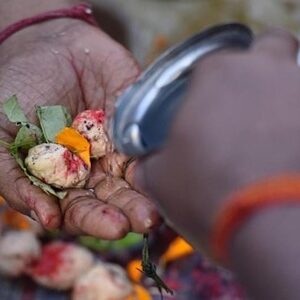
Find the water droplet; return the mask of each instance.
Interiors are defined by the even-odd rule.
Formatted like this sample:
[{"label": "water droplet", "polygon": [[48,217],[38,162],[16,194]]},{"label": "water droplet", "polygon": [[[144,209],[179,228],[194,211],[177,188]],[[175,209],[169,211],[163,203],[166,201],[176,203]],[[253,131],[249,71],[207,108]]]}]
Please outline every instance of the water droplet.
[{"label": "water droplet", "polygon": [[86,14],[92,14],[92,12],[91,8],[86,8],[85,11]]},{"label": "water droplet", "polygon": [[59,51],[55,49],[51,49],[51,52],[55,54],[58,54],[59,52]]}]

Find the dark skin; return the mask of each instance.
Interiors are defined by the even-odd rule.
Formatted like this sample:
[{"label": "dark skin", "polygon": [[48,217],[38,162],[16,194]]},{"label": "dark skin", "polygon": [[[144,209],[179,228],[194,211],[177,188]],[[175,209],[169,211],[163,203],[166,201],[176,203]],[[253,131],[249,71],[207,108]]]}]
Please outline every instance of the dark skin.
[{"label": "dark skin", "polygon": [[[114,41],[101,30],[82,21],[64,18],[32,26],[15,34],[0,45],[0,103],[10,96],[16,94],[25,113],[32,122],[36,122],[35,109],[36,105],[53,105],[58,104],[66,106],[74,118],[82,110],[103,108],[109,118],[115,99],[120,92],[136,79],[139,73],[139,67],[128,51]],[[126,161],[129,159],[117,154],[106,156],[97,162],[93,162],[91,177],[85,189],[70,190],[68,196],[61,201],[47,195],[29,182],[6,149],[0,148],[0,169],[5,171],[0,173],[0,191],[10,206],[23,213],[31,216],[48,229],[63,228],[71,234],[87,234],[106,239],[118,239],[124,236],[130,231],[145,233],[158,224],[160,219],[154,205],[146,197],[132,189],[130,184],[131,176]],[[0,2],[0,11],[6,11],[8,16],[12,16],[10,20],[0,23],[1,28],[19,19],[50,10],[74,5],[77,1],[43,1],[29,0],[25,8],[19,0]],[[1,111],[0,124],[0,139],[12,142],[18,128],[8,122],[6,116]],[[114,165],[113,172],[110,171],[109,165]]]},{"label": "dark skin", "polygon": [[[217,53],[206,58],[197,67],[188,93],[174,123],[168,140],[160,152],[144,160],[139,167],[137,182],[156,199],[161,212],[177,230],[199,249],[204,249],[210,254],[209,237],[216,214],[232,193],[239,189],[269,176],[285,173],[299,172],[300,167],[299,160],[300,139],[297,137],[300,130],[300,70],[296,63],[298,43],[291,35],[283,31],[275,30],[258,38],[252,48],[246,52],[229,52]],[[254,299],[300,299],[299,281],[299,262],[300,244],[297,239],[300,220],[300,210],[298,205],[279,207],[260,212],[243,226],[233,240],[231,252],[231,265]]]}]

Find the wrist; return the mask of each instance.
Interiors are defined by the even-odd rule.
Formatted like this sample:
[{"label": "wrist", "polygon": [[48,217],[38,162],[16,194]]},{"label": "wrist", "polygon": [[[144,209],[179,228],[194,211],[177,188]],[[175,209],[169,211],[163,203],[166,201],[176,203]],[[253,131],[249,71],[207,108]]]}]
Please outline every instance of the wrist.
[{"label": "wrist", "polygon": [[300,294],[299,279],[299,271],[298,258],[300,250],[300,243],[298,236],[300,221],[300,208],[298,204],[293,206],[283,206],[271,208],[260,212],[248,221],[237,233],[232,241],[230,256],[233,268],[240,280],[250,292],[253,299],[298,299]]},{"label": "wrist", "polygon": [[215,258],[225,263],[230,263],[229,252],[232,240],[240,229],[248,223],[255,215],[273,207],[282,207],[284,208],[288,206],[295,207],[299,206],[300,192],[300,177],[297,173],[284,175],[274,176],[245,187],[237,191],[228,197],[228,201],[221,209],[215,218],[215,221],[211,231],[211,248]]},{"label": "wrist", "polygon": [[81,2],[77,0],[50,0],[52,1],[44,0],[26,0],[26,4],[21,0],[11,0],[7,1],[0,1],[0,16],[1,16],[0,21],[0,30],[2,30],[9,25],[18,21],[22,19],[28,18],[48,11],[66,8],[70,7],[77,4]]},{"label": "wrist", "polygon": [[0,31],[0,45],[1,57],[4,62],[11,56],[11,52],[15,52],[22,48],[21,53],[26,52],[26,46],[35,42],[42,42],[46,43],[52,42],[52,44],[59,46],[59,42],[67,39],[61,36],[68,35],[67,40],[72,35],[79,31],[92,25],[96,25],[92,15],[92,11],[86,3],[81,3],[81,4],[57,9],[44,11],[30,17],[22,18],[6,27],[4,30]]}]

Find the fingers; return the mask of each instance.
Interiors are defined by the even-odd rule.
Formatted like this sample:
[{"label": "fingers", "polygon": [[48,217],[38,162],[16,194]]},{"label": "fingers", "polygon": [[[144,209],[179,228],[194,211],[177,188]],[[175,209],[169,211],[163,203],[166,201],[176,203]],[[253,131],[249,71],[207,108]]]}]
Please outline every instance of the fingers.
[{"label": "fingers", "polygon": [[98,198],[105,202],[112,196],[114,195],[121,190],[130,189],[130,187],[128,183],[120,178],[107,176],[100,182],[95,186],[95,193]]},{"label": "fingers", "polygon": [[[153,203],[141,194],[131,189],[131,183],[133,183],[133,178],[134,162],[123,155],[116,153],[110,153],[100,161],[95,162],[92,168],[92,172],[87,187],[94,189],[95,195],[91,194],[92,202],[97,206],[97,201],[103,205],[109,206],[120,210],[127,217],[129,224],[129,230],[139,233],[145,233],[150,231],[154,227],[160,224],[161,220]],[[73,222],[72,229],[69,224],[68,230],[74,233],[77,232]],[[76,221],[77,227],[82,228],[80,224]],[[98,235],[103,236],[102,232],[98,233]],[[89,234],[92,234],[91,229],[89,229]],[[85,197],[80,199],[82,200],[86,201]],[[67,221],[65,222],[68,224],[71,222]],[[125,181],[122,177],[125,177]],[[129,182],[126,181],[128,178]]]},{"label": "fingers", "polygon": [[149,199],[144,196],[133,190],[123,190],[113,196],[115,197],[111,197],[109,203],[113,204],[121,208],[130,220],[131,228],[132,231],[138,233],[146,233],[150,232],[154,228],[161,224],[161,219],[153,203]]},{"label": "fingers", "polygon": [[[127,183],[132,187],[139,192],[141,192],[135,184],[134,175],[137,163],[136,159],[132,157],[128,157],[122,154],[116,152],[106,155],[101,161],[101,167],[98,166],[97,170],[95,173],[98,179],[108,174],[114,177],[120,177],[124,178]],[[101,180],[97,181],[100,182]]]},{"label": "fingers", "polygon": [[25,177],[22,177],[16,180],[16,187],[19,194],[23,202],[27,205],[30,210],[30,216],[36,219],[44,228],[49,229],[55,229],[59,227],[61,223],[61,212],[59,207],[57,203],[57,199],[53,196],[48,195],[38,187],[30,184],[29,180]]},{"label": "fingers", "polygon": [[127,166],[127,163],[129,159],[128,157],[122,154],[115,152],[111,153],[106,154],[106,156],[102,158],[101,163],[103,170],[106,174],[109,174],[116,177],[122,177],[124,173]]},{"label": "fingers", "polygon": [[61,206],[64,217],[64,226],[67,231],[72,234],[86,234],[108,240],[120,239],[128,233],[130,229],[130,225],[128,219],[120,209],[112,205],[110,205],[98,200],[93,193],[85,190],[76,189],[70,190],[68,196],[61,201]]},{"label": "fingers", "polygon": [[136,190],[139,192],[141,192],[139,185],[138,187],[135,180],[135,175],[137,168],[137,160],[132,160],[128,165],[127,163],[127,167],[125,171],[124,177],[126,181],[127,182]]},{"label": "fingers", "polygon": [[139,176],[137,176],[137,173],[140,168],[138,168],[141,162],[137,160],[132,160],[127,166],[126,170],[125,171],[124,178],[130,185],[134,190],[148,197],[148,195],[146,191],[141,183],[136,180],[139,179]]},{"label": "fingers", "polygon": [[106,177],[106,175],[102,168],[100,159],[96,161],[94,161],[91,166],[91,172],[87,183],[86,184],[86,188],[91,189],[92,189],[101,181]]},{"label": "fingers", "polygon": [[275,29],[263,34],[259,37],[257,39],[253,46],[252,51],[257,52],[262,52],[267,53],[271,56],[275,58],[286,59],[295,62],[298,54],[299,44],[298,40],[290,33],[286,31]]},{"label": "fingers", "polygon": [[107,203],[115,206],[121,209],[128,218],[131,226],[131,230],[138,233],[145,233],[150,231],[151,229],[160,224],[161,220],[154,204],[148,199],[146,197],[131,189],[129,185],[123,179],[117,178],[111,178],[107,177],[107,178],[98,184],[95,188],[95,193],[98,198]]},{"label": "fingers", "polygon": [[40,222],[42,226],[48,229],[53,229],[59,227],[61,220],[61,213],[55,197],[50,196],[46,194],[39,188],[31,184],[28,178],[24,174],[16,163],[13,157],[12,157],[7,153],[1,153],[0,162],[0,168],[7,171],[0,174],[1,192],[10,206],[22,213],[35,218]]}]

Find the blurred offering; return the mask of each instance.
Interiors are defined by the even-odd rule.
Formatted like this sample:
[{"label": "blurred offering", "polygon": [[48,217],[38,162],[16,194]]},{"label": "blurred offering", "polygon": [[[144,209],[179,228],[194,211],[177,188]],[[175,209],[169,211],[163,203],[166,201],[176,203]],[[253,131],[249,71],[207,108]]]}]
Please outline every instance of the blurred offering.
[{"label": "blurred offering", "polygon": [[[42,299],[79,300],[159,300],[161,296],[153,280],[148,278],[141,270],[142,259],[143,237],[139,234],[131,233],[119,241],[105,241],[90,236],[72,237],[61,231],[46,232],[33,219],[16,212],[7,206],[4,199],[0,197],[0,275],[2,275],[1,283],[8,286],[4,289],[0,289],[0,299],[18,299],[21,294],[23,299],[37,300]],[[214,267],[199,254],[194,252],[193,248],[184,240],[171,230],[164,226],[152,234],[149,246],[150,256],[158,266],[157,271],[159,275],[170,288],[175,292],[174,296],[163,295],[165,299],[190,300],[202,299],[221,300],[225,295],[229,299],[244,300],[243,292],[228,271]],[[56,296],[47,297],[50,291],[54,291]],[[42,293],[46,298],[38,298]],[[210,295],[207,299],[202,295]]]}]

